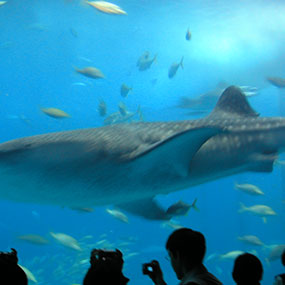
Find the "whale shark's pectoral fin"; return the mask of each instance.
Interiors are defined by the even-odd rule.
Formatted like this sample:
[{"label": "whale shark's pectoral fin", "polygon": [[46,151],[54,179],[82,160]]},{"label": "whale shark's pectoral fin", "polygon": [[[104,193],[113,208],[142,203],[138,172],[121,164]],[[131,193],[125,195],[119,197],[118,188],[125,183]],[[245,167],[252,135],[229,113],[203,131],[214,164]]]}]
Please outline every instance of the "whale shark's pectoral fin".
[{"label": "whale shark's pectoral fin", "polygon": [[142,166],[144,163],[148,165],[152,165],[158,168],[166,168],[166,167],[174,169],[177,174],[185,178],[189,173],[190,164],[194,156],[203,144],[210,138],[214,136],[223,132],[223,130],[219,128],[213,127],[204,127],[200,128],[194,128],[174,135],[164,140],[158,142],[149,147],[144,151],[143,151],[134,159],[139,159]]},{"label": "whale shark's pectoral fin", "polygon": [[147,199],[142,199],[126,203],[122,203],[115,206],[130,213],[135,215],[140,216],[146,219],[153,220],[168,220],[172,217],[171,216],[167,214],[165,210],[156,202],[154,198],[145,198]]},{"label": "whale shark's pectoral fin", "polygon": [[272,172],[273,170],[274,161],[278,159],[278,154],[276,153],[270,153],[266,154],[266,153],[263,154],[259,153],[255,153],[257,154],[253,154],[250,156],[251,164],[249,170],[255,172]]}]

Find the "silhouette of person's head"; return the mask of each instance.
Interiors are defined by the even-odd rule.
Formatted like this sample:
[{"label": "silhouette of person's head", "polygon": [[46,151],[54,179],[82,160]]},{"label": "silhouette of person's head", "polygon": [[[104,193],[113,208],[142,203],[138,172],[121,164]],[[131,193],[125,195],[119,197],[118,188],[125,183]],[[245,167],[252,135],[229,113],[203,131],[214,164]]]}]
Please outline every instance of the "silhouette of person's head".
[{"label": "silhouette of person's head", "polygon": [[176,274],[178,279],[181,280],[186,272],[197,266],[202,265],[206,250],[206,243],[205,238],[203,234],[197,231],[192,230],[188,228],[180,228],[182,229],[175,230],[169,237],[166,244],[166,248],[168,251],[171,261],[172,266]]},{"label": "silhouette of person's head", "polygon": [[250,285],[259,284],[262,279],[263,273],[263,268],[262,264],[259,259],[255,256],[251,254],[247,253],[246,253],[239,255],[235,260],[232,275],[232,276],[237,285]]},{"label": "silhouette of person's head", "polygon": [[0,284],[9,284],[26,285],[28,284],[28,280],[26,274],[18,264],[18,259],[16,250],[12,248],[10,253],[4,252],[0,252]]},{"label": "silhouette of person's head", "polygon": [[122,272],[124,262],[122,253],[117,249],[114,251],[109,251],[103,250],[95,249],[91,251],[90,263],[91,265],[84,278],[83,285],[91,285],[95,284],[100,285],[111,284],[124,285],[128,283],[129,279],[124,276]]}]

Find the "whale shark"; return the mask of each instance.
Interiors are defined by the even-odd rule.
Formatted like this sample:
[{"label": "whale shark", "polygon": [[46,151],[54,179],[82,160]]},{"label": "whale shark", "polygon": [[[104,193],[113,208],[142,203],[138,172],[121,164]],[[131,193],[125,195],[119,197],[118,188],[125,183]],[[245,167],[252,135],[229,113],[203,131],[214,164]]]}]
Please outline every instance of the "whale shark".
[{"label": "whale shark", "polygon": [[224,91],[210,115],[201,119],[164,122],[141,122],[125,123],[100,127],[43,134],[15,139],[0,144],[0,198],[13,201],[74,207],[90,207],[102,205],[115,205],[135,214],[151,219],[166,219],[165,213],[153,198],[159,194],[165,194],[184,189],[224,177],[243,172],[271,172],[278,155],[285,148],[285,117],[262,117],[251,107],[242,91],[238,87],[230,86]]}]

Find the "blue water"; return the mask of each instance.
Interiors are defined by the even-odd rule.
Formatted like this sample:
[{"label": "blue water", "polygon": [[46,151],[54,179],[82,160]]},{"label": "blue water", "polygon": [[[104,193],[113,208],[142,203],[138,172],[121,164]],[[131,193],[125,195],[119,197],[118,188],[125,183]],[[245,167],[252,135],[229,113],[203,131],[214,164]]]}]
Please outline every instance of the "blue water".
[{"label": "blue water", "polygon": [[[140,105],[146,121],[180,120],[189,118],[184,111],[173,107],[181,96],[195,97],[214,88],[222,80],[231,84],[255,86],[259,88],[259,95],[249,99],[252,107],[264,116],[278,116],[281,102],[278,101],[279,90],[266,82],[266,76],[285,76],[284,30],[285,26],[285,1],[240,1],[136,0],[116,0],[116,4],[123,8],[128,14],[118,16],[103,14],[77,0],[24,0],[8,0],[6,4],[0,7],[0,60],[1,64],[0,97],[1,142],[16,138],[50,132],[98,126],[103,126],[103,120],[96,109],[101,98],[107,103],[108,114],[117,111],[118,102],[123,101],[132,112]],[[98,207],[91,213],[81,213],[65,208],[18,203],[0,200],[0,249],[5,251],[13,247],[18,250],[20,263],[32,271],[40,284],[73,284],[81,282],[88,266],[79,262],[89,258],[89,253],[98,241],[107,240],[113,248],[119,247],[126,257],[124,272],[131,280],[129,284],[152,284],[150,280],[141,274],[141,264],[156,258],[160,261],[166,282],[176,284],[177,280],[169,262],[165,258],[165,241],[173,229],[162,226],[162,222],[150,221],[128,214],[130,224],[125,224],[107,214],[104,207]],[[265,273],[262,284],[271,284],[274,276],[283,271],[279,259],[268,264],[265,260],[270,250],[246,246],[236,239],[240,235],[255,234],[267,245],[285,243],[284,212],[285,191],[282,187],[281,176],[282,167],[278,166],[271,174],[244,173],[157,198],[166,207],[180,199],[190,204],[197,197],[199,212],[191,210],[188,216],[176,219],[182,225],[203,232],[207,240],[207,256],[214,253],[218,255],[234,250],[256,251],[264,266]],[[222,261],[217,257],[206,262],[207,268],[225,284],[233,284],[231,277],[233,260]],[[245,213],[239,214],[240,201],[246,205],[267,204],[277,212],[278,216],[269,218],[266,224],[258,217]],[[84,250],[80,253],[71,250],[55,242],[50,235],[50,231],[66,233],[77,239]],[[251,197],[234,189],[234,182],[257,184],[266,194],[261,197]],[[102,80],[90,79],[76,73],[73,68],[91,65],[101,69],[107,78]],[[157,60],[147,71],[139,72],[136,66],[137,59],[146,49],[153,55],[157,54]],[[57,107],[69,113],[73,117],[63,120],[57,120],[44,115],[39,107]],[[50,245],[39,246],[19,241],[17,235],[38,234],[50,240]],[[175,77],[170,80],[167,75],[169,66],[174,62],[179,62],[184,55],[184,69],[179,69]],[[123,82],[134,88],[126,99],[120,97],[120,87]],[[185,36],[188,26],[192,34],[192,41],[186,41]],[[23,115],[28,121],[22,120]]]}]

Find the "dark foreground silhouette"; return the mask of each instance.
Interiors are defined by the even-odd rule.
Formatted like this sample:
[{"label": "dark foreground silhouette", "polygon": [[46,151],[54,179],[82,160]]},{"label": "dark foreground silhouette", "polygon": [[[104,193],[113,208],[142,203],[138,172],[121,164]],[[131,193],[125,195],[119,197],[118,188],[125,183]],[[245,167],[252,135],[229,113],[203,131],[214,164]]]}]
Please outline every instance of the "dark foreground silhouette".
[{"label": "dark foreground silhouette", "polygon": [[26,275],[22,268],[18,265],[18,261],[17,252],[16,250],[12,248],[10,252],[0,252],[0,284],[22,285],[26,285],[28,284],[28,280]]},{"label": "dark foreground silhouette", "polygon": [[[216,277],[209,272],[203,264],[203,260],[206,252],[206,243],[205,238],[202,233],[186,228],[182,228],[173,232],[169,237],[167,241],[166,246],[171,262],[172,267],[175,272],[178,279],[181,280],[180,285],[218,285],[222,284]],[[163,274],[158,261],[154,260],[152,262],[143,264],[143,274],[148,275],[156,285],[165,285],[166,283],[163,278]]]},{"label": "dark foreground silhouette", "polygon": [[124,285],[128,283],[129,279],[124,276],[122,272],[124,262],[122,253],[117,249],[114,251],[109,251],[94,249],[91,253],[90,263],[91,265],[86,274],[84,278],[83,285]]},{"label": "dark foreground silhouette", "polygon": [[233,278],[237,285],[259,285],[263,275],[263,268],[262,264],[258,258],[252,254],[246,253],[239,255],[235,260],[232,274]]}]

